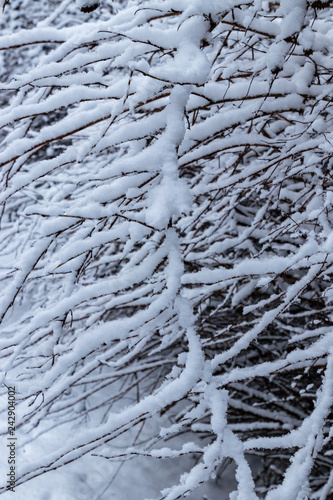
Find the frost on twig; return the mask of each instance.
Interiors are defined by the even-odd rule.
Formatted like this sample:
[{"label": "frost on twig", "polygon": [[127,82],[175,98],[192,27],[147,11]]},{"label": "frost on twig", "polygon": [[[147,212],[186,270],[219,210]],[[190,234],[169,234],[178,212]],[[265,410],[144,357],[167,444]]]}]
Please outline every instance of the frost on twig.
[{"label": "frost on twig", "polygon": [[[42,460],[30,461],[21,467],[17,485],[92,453],[118,459],[111,445],[118,436],[151,419],[167,418],[169,423],[147,442],[123,451],[122,460],[139,454],[160,458],[193,454],[200,459],[177,483],[161,493],[163,499],[182,498],[213,476],[218,477],[226,458],[235,462],[238,488],[231,496],[232,500],[327,498],[332,490],[330,436],[332,393],[332,138],[331,72],[332,24],[326,5],[303,0],[272,2],[252,0],[220,2],[149,1],[130,2],[115,15],[80,23],[57,24],[55,15],[30,28],[0,36],[0,48],[6,61],[18,54],[17,66],[7,71],[1,83],[0,150],[1,187],[0,296],[2,383],[15,379],[20,392],[18,428],[27,439],[37,439],[40,422],[79,425],[74,437]],[[189,436],[178,449],[166,445],[169,438]],[[99,424],[84,426],[91,419]]]}]

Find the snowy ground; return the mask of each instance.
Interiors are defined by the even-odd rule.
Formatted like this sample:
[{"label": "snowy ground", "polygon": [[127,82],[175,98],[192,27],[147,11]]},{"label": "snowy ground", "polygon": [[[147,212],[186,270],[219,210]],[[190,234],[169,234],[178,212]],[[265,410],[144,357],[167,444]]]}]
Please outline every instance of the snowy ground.
[{"label": "snowy ground", "polygon": [[[8,491],[1,495],[0,499],[29,500],[139,500],[160,498],[160,490],[178,483],[180,475],[190,469],[194,462],[192,457],[183,457],[175,459],[166,459],[160,460],[147,457],[139,457],[127,462],[115,462],[96,456],[86,455],[80,459],[62,468],[40,476],[16,488],[15,495]],[[84,431],[84,425],[76,423],[55,428],[43,433],[44,428],[49,427],[51,423],[42,422],[38,429],[34,429],[32,435],[36,437],[35,441],[29,442],[30,436],[20,435],[18,430],[16,434],[18,446],[17,453],[17,476],[20,471],[20,466],[48,454],[62,446],[74,434],[79,434]],[[188,498],[195,500],[227,500],[230,493],[236,486],[233,476],[233,469],[231,465],[218,482],[212,480],[194,492]],[[8,471],[9,466],[7,463],[8,449],[6,448],[7,436],[2,436],[0,450],[0,476],[2,485]],[[155,421],[151,420],[147,423],[140,434],[140,440],[144,441],[157,432],[161,425],[167,425],[168,421],[159,419]],[[116,447],[119,452],[127,446],[131,446],[138,430],[134,429],[128,434],[120,437],[112,443],[112,450]],[[101,414],[97,412],[91,416],[87,427],[96,426]],[[182,446],[181,437],[176,441],[168,442],[167,446],[178,448]],[[110,448],[105,447],[100,451],[95,452],[107,455]]]},{"label": "snowy ground", "polygon": [[[110,464],[107,460],[95,457],[87,457],[63,470],[49,473],[43,477],[30,481],[16,490],[15,497],[10,491],[1,496],[5,500],[12,498],[16,500],[104,500],[141,500],[155,498],[159,498],[159,489],[172,484],[177,480],[180,468],[175,460],[168,459],[163,462],[156,463],[146,458],[136,459],[120,468],[114,464]],[[226,500],[228,496],[227,491],[231,491],[233,483],[230,479],[225,485],[211,483],[195,491],[189,498],[195,500],[218,500]],[[116,478],[112,480],[118,470]]]},{"label": "snowy ground", "polygon": [[[106,459],[95,456],[88,455],[67,466],[29,481],[16,488],[14,496],[9,490],[0,496],[1,500],[74,500],[141,500],[159,498],[161,490],[178,483],[180,475],[190,469],[193,464],[193,458],[187,457],[159,460],[151,458],[139,457],[128,462],[116,463]],[[34,441],[29,443],[30,436],[23,436],[17,431],[17,476],[21,466],[59,448],[74,434],[84,431],[84,427],[67,425],[44,433],[42,428],[36,429],[33,435],[38,436]],[[236,485],[233,475],[233,469],[231,465],[218,482],[212,480],[198,489],[187,498],[194,500],[227,500],[230,492],[234,489]],[[0,436],[0,473],[1,485],[7,476],[9,466],[7,462],[8,453],[7,444],[7,436]],[[22,316],[29,313],[29,301],[22,306],[16,305],[15,309],[4,321],[3,326],[13,322],[18,322]],[[140,439],[147,438],[159,430],[161,423],[149,421],[141,434]],[[132,440],[137,431],[120,438],[114,443],[120,450],[132,444]],[[98,425],[100,414],[96,412],[90,418],[89,426]],[[181,446],[180,442],[172,444],[177,448]],[[50,424],[45,422],[43,427],[48,428]],[[167,419],[163,425],[168,426]],[[6,418],[3,413],[0,418]]]},{"label": "snowy ground", "polygon": [[[5,500],[13,498],[17,500],[106,500],[141,500],[155,498],[159,498],[160,489],[174,484],[183,470],[192,463],[192,459],[166,459],[159,461],[149,458],[141,457],[121,465],[99,457],[86,456],[62,469],[57,470],[23,484],[16,489],[15,494],[7,492],[0,497]],[[189,498],[196,500],[226,500],[235,485],[230,469],[218,483],[212,481],[194,492]],[[6,462],[6,451],[2,444],[1,476],[6,475],[8,466]],[[34,445],[34,451],[36,455],[43,454],[44,439],[39,439]],[[65,438],[54,433],[53,439],[56,443]],[[29,446],[26,446],[25,454],[19,453],[19,463],[29,451]],[[47,436],[48,446],[52,444],[49,436]]]}]

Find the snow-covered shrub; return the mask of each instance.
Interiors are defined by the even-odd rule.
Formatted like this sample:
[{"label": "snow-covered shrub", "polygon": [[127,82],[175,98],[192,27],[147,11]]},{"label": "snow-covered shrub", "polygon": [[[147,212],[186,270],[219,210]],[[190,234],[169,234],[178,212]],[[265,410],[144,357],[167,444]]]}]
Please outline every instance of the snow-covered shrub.
[{"label": "snow-covered shrub", "polygon": [[[117,14],[101,20],[94,10],[94,21],[53,26],[51,22],[0,37],[0,48],[8,57],[24,48],[14,76],[0,84],[6,96],[0,118],[1,224],[1,293],[0,298],[2,383],[16,383],[20,397],[18,430],[30,440],[41,421],[60,425],[81,424],[73,439],[52,452],[46,461],[22,465],[17,485],[111,444],[107,457],[118,457],[111,443],[117,436],[163,414],[171,424],[148,442],[121,452],[126,457],[142,454],[161,457],[191,454],[202,457],[192,469],[181,477],[180,483],[163,492],[161,499],[181,498],[222,470],[229,459],[235,463],[238,488],[232,495],[233,500],[327,498],[333,486],[330,432],[333,383],[332,332],[332,139],[332,22],[326,2],[240,0],[149,0],[130,2]],[[165,447],[165,441],[183,433],[189,438],[179,449]]]}]

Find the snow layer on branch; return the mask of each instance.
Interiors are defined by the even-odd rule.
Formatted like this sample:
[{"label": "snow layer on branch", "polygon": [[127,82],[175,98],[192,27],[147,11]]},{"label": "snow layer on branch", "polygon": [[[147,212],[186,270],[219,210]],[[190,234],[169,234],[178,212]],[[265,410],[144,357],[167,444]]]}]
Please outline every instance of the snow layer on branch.
[{"label": "snow layer on branch", "polygon": [[[256,0],[195,1],[179,0],[125,2],[113,16],[101,5],[99,15],[89,0],[90,17],[81,18],[80,6],[65,2],[36,26],[15,32],[10,23],[0,38],[3,72],[0,97],[0,219],[0,298],[2,382],[18,384],[18,426],[33,446],[41,421],[52,427],[78,425],[70,439],[42,458],[29,459],[20,468],[17,486],[48,471],[54,471],[95,450],[111,457],[110,445],[121,435],[140,434],[138,427],[164,414],[168,423],[146,442],[129,442],[121,457],[128,460],[134,456],[177,457],[192,453],[198,461],[174,485],[162,491],[163,500],[189,496],[200,484],[218,476],[229,459],[234,463],[237,485],[231,500],[319,498],[332,490],[330,438],[332,391],[332,237],[331,72],[332,24],[326,4],[321,8],[306,0],[271,2]],[[257,475],[248,454],[256,455]],[[176,438],[167,449],[164,441]]]}]

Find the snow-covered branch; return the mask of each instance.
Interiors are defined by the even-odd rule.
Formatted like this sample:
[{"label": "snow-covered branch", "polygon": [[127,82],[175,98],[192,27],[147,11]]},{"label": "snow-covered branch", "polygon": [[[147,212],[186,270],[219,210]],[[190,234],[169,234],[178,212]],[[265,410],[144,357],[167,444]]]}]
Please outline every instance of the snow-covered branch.
[{"label": "snow-covered branch", "polygon": [[[100,455],[100,448],[141,423],[167,415],[170,425],[145,446],[128,447],[121,458],[145,455],[159,458],[200,453],[200,461],[173,486],[162,492],[162,499],[182,498],[218,472],[224,459],[235,462],[238,488],[232,495],[233,500],[260,498],[297,500],[322,497],[332,489],[332,460],[328,448],[332,398],[332,203],[332,77],[331,73],[332,25],[326,2],[245,0],[233,1],[133,0],[111,16],[89,8],[94,16],[88,23],[59,12],[14,33],[8,29],[0,38],[0,51],[7,70],[1,83],[0,166],[1,177],[0,296],[2,384],[16,383],[20,394],[18,431],[28,440],[38,438],[38,426],[43,422],[80,425],[73,438],[43,458],[21,466],[17,486],[49,470],[57,469],[90,452]],[[158,447],[160,442],[187,431],[192,438],[178,449]],[[263,458],[256,474],[252,469],[251,454]],[[97,422],[91,429],[81,425],[82,419]],[[75,8],[62,1],[63,12]],[[106,458],[119,456],[112,450]]]}]

